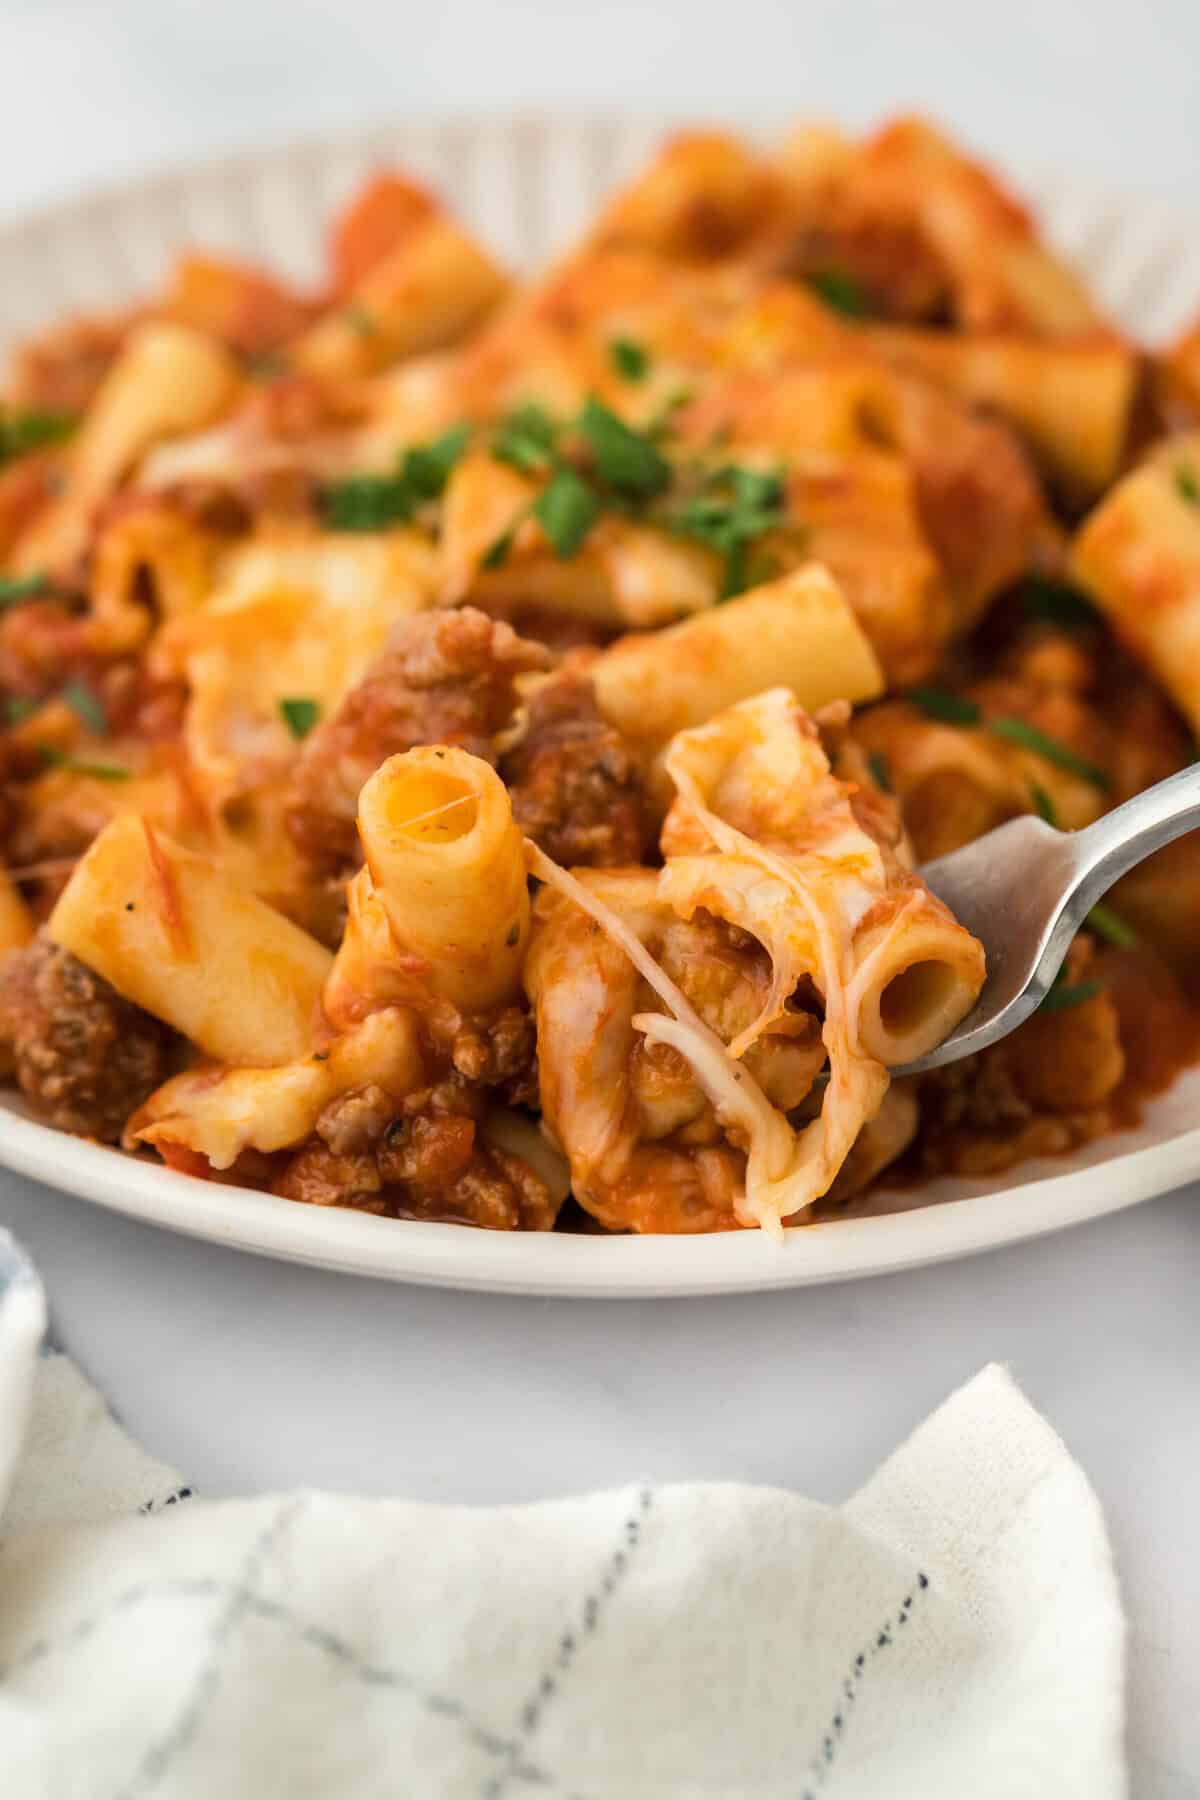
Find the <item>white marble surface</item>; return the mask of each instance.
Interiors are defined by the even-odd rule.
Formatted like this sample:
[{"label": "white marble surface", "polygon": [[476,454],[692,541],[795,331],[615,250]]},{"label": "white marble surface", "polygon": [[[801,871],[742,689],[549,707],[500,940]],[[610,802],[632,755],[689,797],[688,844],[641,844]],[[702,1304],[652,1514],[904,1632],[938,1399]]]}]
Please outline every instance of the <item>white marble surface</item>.
[{"label": "white marble surface", "polygon": [[[937,1400],[989,1359],[1005,1360],[1089,1471],[1107,1511],[1130,1613],[1135,1800],[1200,1796],[1200,1414],[1200,1195],[1179,1195],[1043,1242],[912,1275],[803,1293],[711,1301],[599,1304],[473,1297],[384,1286],[239,1257],[137,1226],[7,1176],[0,1178],[0,1219],[22,1235],[44,1269],[59,1337],[106,1389],[134,1431],[211,1495],[306,1483],[470,1501],[531,1498],[629,1479],[715,1476],[784,1483],[825,1499],[841,1498]],[[931,107],[993,153],[1067,162],[1121,186],[1194,202],[1199,158],[1200,14],[1190,0],[1147,0],[1136,10],[1109,0],[1015,0],[989,11],[951,0],[740,0],[734,13],[681,0],[440,1],[435,7],[307,0],[0,0],[0,66],[6,71],[0,216],[165,161],[399,112],[573,104],[730,111],[824,111],[857,121],[909,102]]]}]

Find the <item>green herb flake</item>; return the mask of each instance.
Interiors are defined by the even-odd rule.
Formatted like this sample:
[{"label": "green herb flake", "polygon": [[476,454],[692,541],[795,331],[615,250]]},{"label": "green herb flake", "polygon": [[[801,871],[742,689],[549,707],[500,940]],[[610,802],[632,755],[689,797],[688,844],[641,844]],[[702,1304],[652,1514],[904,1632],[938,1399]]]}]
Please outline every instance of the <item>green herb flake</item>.
[{"label": "green herb flake", "polygon": [[554,460],[558,429],[554,421],[542,407],[531,403],[518,408],[501,419],[494,432],[491,446],[493,458],[526,474],[542,473],[549,469]]},{"label": "green herb flake", "polygon": [[2,709],[4,722],[9,725],[18,725],[33,715],[39,708],[39,702],[28,696],[22,695],[14,695],[3,698]]},{"label": "green herb flake", "polygon": [[0,578],[0,609],[47,594],[50,589],[49,579],[45,571],[38,570],[26,576]]},{"label": "green herb flake", "polygon": [[745,567],[746,588],[754,588],[766,584],[774,580],[781,573],[781,565],[779,559],[767,552],[755,552],[748,557]]},{"label": "green herb flake", "polygon": [[1103,983],[1097,980],[1090,980],[1075,984],[1068,984],[1060,979],[1052,986],[1038,1009],[1041,1013],[1052,1013],[1069,1009],[1088,1001],[1103,992]]},{"label": "green herb flake", "polygon": [[708,474],[698,490],[668,516],[667,524],[677,534],[702,544],[724,556],[725,568],[720,599],[727,600],[762,578],[763,558],[751,559],[749,549],[756,539],[785,523],[786,487],[781,471],[766,472],[728,464]]},{"label": "green herb flake", "polygon": [[331,529],[348,532],[374,532],[408,521],[425,503],[437,499],[442,493],[451,472],[464,453],[470,440],[470,426],[460,423],[427,445],[410,446],[403,454],[393,474],[360,474],[326,487],[323,496],[324,519]]},{"label": "green herb flake", "polygon": [[511,552],[516,533],[516,526],[512,526],[499,535],[488,548],[481,559],[481,568],[485,570],[495,570],[504,566]]},{"label": "green herb flake", "polygon": [[988,721],[987,728],[991,734],[1016,744],[1041,756],[1046,760],[1102,789],[1109,787],[1109,778],[1105,771],[1025,721],[1017,718],[1003,717]]},{"label": "green herb flake", "polygon": [[868,766],[875,784],[883,791],[887,793],[893,793],[890,769],[887,757],[882,751],[870,751],[867,757]]},{"label": "green herb flake", "polygon": [[343,319],[352,330],[364,338],[374,337],[378,330],[377,321],[367,308],[358,303],[352,303],[343,309]]},{"label": "green herb flake", "polygon": [[564,467],[556,471],[534,505],[532,512],[551,543],[557,556],[566,559],[575,554],[598,517],[599,508],[595,497],[583,480],[571,469]]},{"label": "green herb flake", "polygon": [[333,530],[347,532],[377,532],[409,519],[414,509],[414,499],[408,483],[401,476],[357,475],[327,487],[323,495],[323,510],[326,524]]},{"label": "green herb flake", "polygon": [[294,739],[300,741],[307,737],[320,719],[320,707],[317,701],[309,697],[285,697],[278,700],[278,708],[283,721]]},{"label": "green herb flake", "polygon": [[78,421],[73,415],[44,411],[6,411],[0,407],[0,465],[33,450],[61,442],[75,430]]},{"label": "green herb flake", "polygon": [[1107,905],[1097,903],[1087,915],[1086,924],[1089,929],[1118,949],[1134,948],[1137,942],[1137,933],[1120,915]]},{"label": "green herb flake", "polygon": [[1190,464],[1180,463],[1175,466],[1174,475],[1176,489],[1181,498],[1191,506],[1200,507],[1200,484],[1195,471]]},{"label": "green herb flake", "polygon": [[1057,813],[1052,797],[1043,787],[1036,783],[1031,786],[1031,795],[1036,812],[1048,824],[1057,829],[1059,825]]},{"label": "green herb flake", "polygon": [[87,684],[78,680],[72,680],[61,689],[61,698],[76,714],[86,729],[95,735],[104,735],[108,730],[108,719],[101,700]]},{"label": "green herb flake", "polygon": [[846,317],[863,318],[869,315],[871,309],[866,292],[860,282],[847,271],[833,267],[808,273],[805,278],[808,284],[828,307]]},{"label": "green herb flake", "polygon": [[980,723],[982,716],[980,708],[974,701],[953,692],[928,686],[917,686],[908,690],[907,699],[928,718],[939,722],[964,726],[974,726]]},{"label": "green herb flake", "polygon": [[400,469],[400,478],[408,487],[415,502],[435,499],[441,496],[451,473],[466,451],[471,435],[471,427],[465,423],[448,430],[430,444],[411,448],[405,452]]},{"label": "green herb flake", "polygon": [[55,746],[44,744],[38,746],[38,752],[43,764],[49,768],[56,768],[71,773],[105,781],[116,782],[132,779],[132,771],[126,767],[102,762],[79,759]]},{"label": "green herb flake", "polygon": [[649,436],[634,430],[594,397],[589,397],[577,422],[577,429],[590,451],[597,477],[620,495],[633,499],[650,499],[661,493],[671,481],[670,466]]},{"label": "green herb flake", "polygon": [[1045,576],[1029,575],[1020,587],[1022,604],[1027,619],[1050,623],[1067,630],[1079,630],[1099,623],[1099,615],[1087,597],[1066,582]]},{"label": "green herb flake", "polygon": [[620,337],[609,341],[609,354],[616,372],[625,380],[632,383],[639,383],[644,380],[649,372],[651,364],[650,356],[644,347],[631,339]]}]

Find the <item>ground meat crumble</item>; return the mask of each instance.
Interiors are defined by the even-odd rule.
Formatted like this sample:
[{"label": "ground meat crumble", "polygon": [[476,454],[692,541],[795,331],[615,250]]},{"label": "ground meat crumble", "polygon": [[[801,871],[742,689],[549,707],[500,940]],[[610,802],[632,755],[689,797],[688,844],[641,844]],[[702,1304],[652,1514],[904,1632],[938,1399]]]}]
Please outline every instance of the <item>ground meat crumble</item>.
[{"label": "ground meat crumble", "polygon": [[170,1073],[173,1035],[166,1026],[120,996],[107,982],[43,934],[6,964],[0,988],[0,1037],[10,1046],[20,1090],[50,1124],[73,1133],[116,1143],[127,1118]]},{"label": "ground meat crumble", "polygon": [[370,1086],[333,1102],[319,1118],[315,1137],[291,1157],[272,1183],[273,1192],[302,1203],[354,1208],[392,1217],[460,1223],[496,1230],[551,1230],[558,1210],[545,1183],[525,1161],[481,1140],[479,1121],[483,1111],[483,1092],[456,1076],[408,1096],[399,1109],[381,1091]]},{"label": "ground meat crumble", "polygon": [[509,788],[516,822],[553,860],[566,866],[620,866],[644,861],[652,837],[637,764],[621,734],[601,716],[587,676],[564,672],[542,686],[530,699],[523,734],[502,759],[501,773]]},{"label": "ground meat crumble", "polygon": [[355,824],[358,794],[365,780],[390,756],[424,744],[454,745],[494,763],[493,739],[515,710],[515,678],[523,672],[546,667],[550,657],[542,646],[518,637],[509,625],[467,607],[456,610],[418,614],[396,624],[387,648],[331,718],[309,736],[292,781],[287,818],[291,838],[315,869],[329,874],[351,867],[357,859]]}]

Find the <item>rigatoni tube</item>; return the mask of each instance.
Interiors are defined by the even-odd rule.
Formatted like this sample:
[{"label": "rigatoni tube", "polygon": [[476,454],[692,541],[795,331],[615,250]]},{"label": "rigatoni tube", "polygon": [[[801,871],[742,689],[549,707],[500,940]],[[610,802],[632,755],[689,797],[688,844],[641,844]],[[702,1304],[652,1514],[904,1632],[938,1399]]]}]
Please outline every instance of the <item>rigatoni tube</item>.
[{"label": "rigatoni tube", "polygon": [[60,896],[48,924],[49,935],[130,1000],[173,1027],[216,1061],[247,1067],[267,1067],[294,1061],[311,1049],[322,987],[333,960],[328,950],[284,916],[235,884],[209,861],[180,847],[135,814],[116,817],[96,838]]},{"label": "rigatoni tube", "polygon": [[490,765],[458,748],[424,747],[388,759],[365,784],[360,793],[358,823],[370,875],[399,946],[427,964],[426,980],[435,992],[459,1007],[477,1009],[501,1002],[516,992],[529,924],[529,904],[521,833],[513,820],[508,792]]},{"label": "rigatoni tube", "polygon": [[883,676],[876,656],[839,587],[822,565],[812,564],[660,632],[625,637],[598,657],[591,670],[598,704],[605,716],[633,741],[663,743],[678,731],[698,726],[723,709],[773,687],[787,687],[810,712],[838,698],[856,702],[877,697],[883,690]]},{"label": "rigatoni tube", "polygon": [[982,947],[923,885],[912,877],[911,890],[895,885],[887,896],[894,909],[891,918],[859,931],[852,944],[855,972],[850,984],[850,998],[857,1001],[858,1035],[864,1051],[888,1067],[899,1066],[920,1058],[941,1043],[974,1006],[985,976]]}]

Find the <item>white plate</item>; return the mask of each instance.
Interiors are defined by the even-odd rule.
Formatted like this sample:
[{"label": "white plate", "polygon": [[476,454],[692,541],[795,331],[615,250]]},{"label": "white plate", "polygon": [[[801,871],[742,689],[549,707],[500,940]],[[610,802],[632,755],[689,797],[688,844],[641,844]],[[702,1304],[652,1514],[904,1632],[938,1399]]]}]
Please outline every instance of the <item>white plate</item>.
[{"label": "white plate", "polygon": [[[502,1234],[305,1206],[216,1182],[203,1182],[46,1129],[0,1098],[0,1164],[119,1212],[232,1247],[342,1270],[419,1283],[499,1291],[603,1297],[698,1294],[804,1285],[919,1266],[1053,1231],[1163,1193],[1200,1173],[1200,1069],[1147,1109],[1141,1128],[1106,1139],[1069,1158],[1025,1163],[1012,1175],[982,1181],[942,1180],[911,1194],[878,1196],[879,1207],[899,1209],[792,1230],[782,1247],[755,1231],[689,1238]],[[114,305],[156,287],[173,253],[189,242],[251,255],[303,278],[316,272],[323,223],[373,165],[394,161],[423,175],[450,198],[480,234],[512,261],[534,263],[565,240],[611,183],[639,163],[659,133],[649,122],[526,120],[380,129],[232,159],[197,170],[172,173],[62,207],[0,230],[0,345],[67,309]],[[1027,175],[1025,184],[1055,242],[1085,269],[1106,306],[1146,338],[1174,331],[1200,304],[1200,226],[1146,200],[1125,203],[1066,178]]]},{"label": "white plate", "polygon": [[202,1181],[45,1128],[7,1106],[0,1109],[0,1164],[135,1218],[232,1247],[338,1270],[430,1285],[502,1292],[605,1298],[708,1294],[800,1286],[921,1266],[1037,1236],[1113,1212],[1176,1187],[1200,1171],[1200,1069],[1190,1072],[1155,1106],[1140,1130],[1105,1139],[1072,1158],[1023,1163],[1018,1179],[942,1180],[908,1194],[877,1197],[912,1209],[788,1230],[783,1246],[757,1231],[650,1237],[487,1232],[462,1226],[394,1221],[352,1211],[309,1206],[221,1183]]}]

